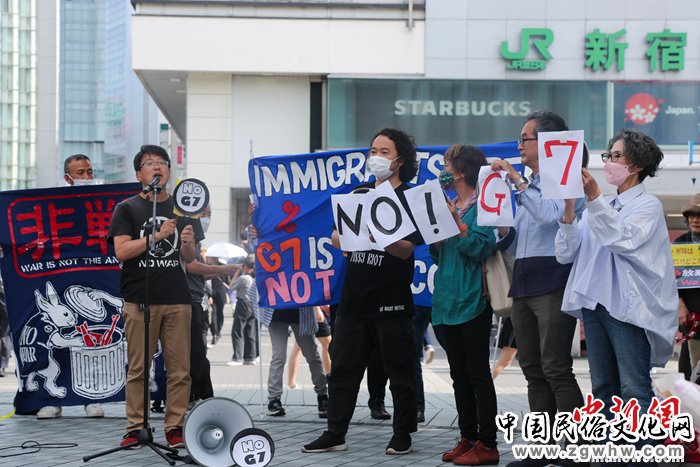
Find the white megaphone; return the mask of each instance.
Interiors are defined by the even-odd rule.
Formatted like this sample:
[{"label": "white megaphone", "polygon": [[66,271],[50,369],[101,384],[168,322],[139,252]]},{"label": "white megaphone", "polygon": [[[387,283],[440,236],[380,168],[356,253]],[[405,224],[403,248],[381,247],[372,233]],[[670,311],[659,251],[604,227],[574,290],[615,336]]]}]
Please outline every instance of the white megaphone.
[{"label": "white megaphone", "polygon": [[264,431],[254,428],[252,418],[243,406],[233,400],[226,398],[217,397],[204,400],[195,406],[186,417],[183,430],[184,443],[189,456],[200,465],[210,467],[229,467],[233,465],[243,465],[253,467],[263,467],[269,464],[274,454],[274,444],[270,436]]}]

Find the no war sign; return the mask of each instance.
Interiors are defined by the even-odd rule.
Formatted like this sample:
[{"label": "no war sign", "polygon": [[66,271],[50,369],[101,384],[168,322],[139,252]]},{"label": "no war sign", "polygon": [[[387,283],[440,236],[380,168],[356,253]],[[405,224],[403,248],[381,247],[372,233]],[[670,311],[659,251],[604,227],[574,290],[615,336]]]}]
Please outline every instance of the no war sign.
[{"label": "no war sign", "polygon": [[[331,245],[331,235],[335,225],[340,226],[336,217],[332,200],[333,195],[348,195],[358,186],[373,179],[365,169],[367,148],[305,154],[256,157],[249,162],[249,181],[256,203],[253,220],[259,234],[256,252],[256,281],[262,306],[275,309],[335,303],[339,300],[345,268],[345,254]],[[360,249],[383,248],[387,241],[404,232],[399,230],[412,224],[401,221],[409,214],[395,210],[402,205],[392,198],[393,193],[383,195],[374,189],[364,193],[355,193],[344,201],[343,232],[354,236],[356,241],[369,241],[370,231],[377,242],[373,245],[355,246]],[[447,146],[418,147],[419,172],[410,184],[420,185],[415,195],[418,199],[410,200],[411,212],[426,242],[430,242],[454,221],[449,214],[449,223],[443,220],[444,196],[437,185],[424,183],[436,179],[443,167],[443,154]],[[431,265],[426,247],[418,247],[415,252],[416,266],[413,288],[416,305],[430,306],[431,297],[429,279]],[[489,159],[507,159],[514,165],[521,164],[516,142],[508,142],[478,146]],[[375,207],[376,224],[372,222],[372,204],[378,196],[386,196]]]}]

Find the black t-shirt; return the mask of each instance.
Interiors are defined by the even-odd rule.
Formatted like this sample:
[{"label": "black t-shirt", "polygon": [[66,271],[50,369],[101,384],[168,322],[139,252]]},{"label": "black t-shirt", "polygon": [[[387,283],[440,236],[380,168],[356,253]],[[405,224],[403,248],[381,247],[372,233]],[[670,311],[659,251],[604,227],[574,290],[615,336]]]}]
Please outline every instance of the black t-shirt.
[{"label": "black t-shirt", "polygon": [[[204,292],[205,284],[204,276],[196,274],[188,273],[186,275],[189,288],[191,296],[191,301],[194,303],[201,302],[204,296]],[[195,248],[196,252],[195,261],[202,263],[201,248],[201,243],[196,243]]]},{"label": "black t-shirt", "polygon": [[[180,259],[180,232],[176,231],[173,235],[156,243],[158,257],[150,254],[150,235],[149,239],[149,247],[139,256],[124,262],[121,275],[120,290],[123,297],[127,302],[155,304],[190,304],[192,299],[186,278],[183,264]],[[108,233],[108,239],[111,243],[116,236],[127,235],[134,239],[143,238],[150,223],[153,203],[137,195],[119,203],[115,208]],[[156,213],[158,224],[162,224],[167,219],[174,218],[172,196],[165,201],[157,203]],[[147,272],[149,286],[147,291],[146,282]]]},{"label": "black t-shirt", "polygon": [[[338,315],[366,318],[377,318],[413,314],[413,297],[411,288],[414,272],[414,257],[412,253],[405,261],[384,251],[370,250],[369,251],[346,252],[346,262],[347,266],[338,311]],[[395,188],[395,192],[407,212],[411,215],[404,193],[409,187],[405,182]],[[416,245],[422,244],[423,240],[417,228],[416,231],[404,238]],[[362,188],[374,188],[374,182],[358,186],[355,190]],[[411,222],[416,223],[411,216]]]}]

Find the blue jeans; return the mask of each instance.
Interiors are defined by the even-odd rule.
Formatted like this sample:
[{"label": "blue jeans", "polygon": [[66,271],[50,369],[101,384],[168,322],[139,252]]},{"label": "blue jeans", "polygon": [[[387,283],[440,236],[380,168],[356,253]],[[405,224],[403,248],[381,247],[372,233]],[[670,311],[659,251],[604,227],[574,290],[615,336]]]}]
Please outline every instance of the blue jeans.
[{"label": "blue jeans", "polygon": [[[617,320],[610,315],[606,308],[598,304],[595,310],[582,309],[593,396],[605,404],[603,412],[608,419],[613,418],[609,409],[612,405],[612,395],[623,398],[624,403],[635,397],[640,405],[640,415],[646,413],[654,396],[650,374],[650,345],[644,330],[634,325]],[[645,440],[635,444],[655,444],[654,440]]]}]

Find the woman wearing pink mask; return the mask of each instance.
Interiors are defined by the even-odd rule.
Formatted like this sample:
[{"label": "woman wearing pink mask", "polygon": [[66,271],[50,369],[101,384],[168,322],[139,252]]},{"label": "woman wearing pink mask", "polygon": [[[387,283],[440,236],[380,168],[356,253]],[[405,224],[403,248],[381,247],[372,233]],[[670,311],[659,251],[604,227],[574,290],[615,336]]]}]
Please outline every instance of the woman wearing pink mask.
[{"label": "woman wearing pink mask", "polygon": [[[560,264],[573,263],[564,294],[562,310],[584,320],[593,396],[605,403],[604,413],[611,419],[612,396],[622,397],[624,405],[634,397],[639,402],[639,415],[646,413],[653,395],[650,373],[652,366],[663,366],[672,354],[674,337],[678,324],[678,301],[668,235],[661,201],[644,190],[643,180],[656,174],[664,155],[652,138],[636,130],[622,129],[609,141],[608,152],[602,154],[607,182],[618,187],[613,196],[603,196],[595,180],[586,169],[582,170],[587,209],[579,222],[574,216],[574,200],[566,200],[565,210],[555,242],[555,253]],[[640,444],[651,443],[651,440],[639,440]]]}]

